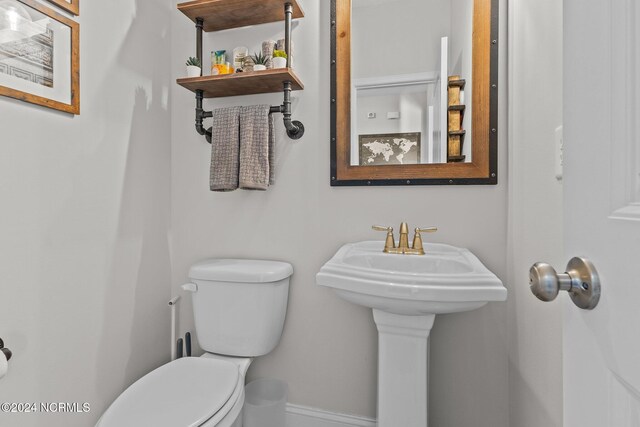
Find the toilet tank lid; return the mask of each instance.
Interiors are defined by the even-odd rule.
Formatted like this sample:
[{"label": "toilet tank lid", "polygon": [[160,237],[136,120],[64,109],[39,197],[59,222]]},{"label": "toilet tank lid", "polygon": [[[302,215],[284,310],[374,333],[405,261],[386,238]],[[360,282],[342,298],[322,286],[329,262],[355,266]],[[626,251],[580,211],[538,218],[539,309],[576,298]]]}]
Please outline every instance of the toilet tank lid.
[{"label": "toilet tank lid", "polygon": [[287,278],[293,274],[293,268],[291,264],[285,262],[266,260],[234,259],[223,259],[213,258],[200,261],[191,266],[189,273],[189,278],[199,280],[222,281],[228,282],[263,283],[275,282]]}]

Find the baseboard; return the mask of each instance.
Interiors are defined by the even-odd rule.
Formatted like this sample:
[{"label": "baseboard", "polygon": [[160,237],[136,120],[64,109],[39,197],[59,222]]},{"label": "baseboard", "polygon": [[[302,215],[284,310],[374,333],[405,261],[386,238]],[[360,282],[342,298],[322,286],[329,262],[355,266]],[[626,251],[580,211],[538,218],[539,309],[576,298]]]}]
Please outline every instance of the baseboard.
[{"label": "baseboard", "polygon": [[302,406],[288,403],[286,407],[286,427],[376,427],[376,420],[363,417],[334,413],[319,409]]}]

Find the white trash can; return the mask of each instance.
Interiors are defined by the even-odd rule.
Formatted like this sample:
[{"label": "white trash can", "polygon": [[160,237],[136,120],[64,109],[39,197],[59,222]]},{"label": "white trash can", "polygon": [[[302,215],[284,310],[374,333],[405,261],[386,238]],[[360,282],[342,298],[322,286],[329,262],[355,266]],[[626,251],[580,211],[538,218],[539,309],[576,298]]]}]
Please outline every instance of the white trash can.
[{"label": "white trash can", "polygon": [[243,427],[285,427],[285,407],[288,395],[288,386],[285,382],[275,379],[264,378],[252,381],[245,386],[245,399],[243,411]]}]

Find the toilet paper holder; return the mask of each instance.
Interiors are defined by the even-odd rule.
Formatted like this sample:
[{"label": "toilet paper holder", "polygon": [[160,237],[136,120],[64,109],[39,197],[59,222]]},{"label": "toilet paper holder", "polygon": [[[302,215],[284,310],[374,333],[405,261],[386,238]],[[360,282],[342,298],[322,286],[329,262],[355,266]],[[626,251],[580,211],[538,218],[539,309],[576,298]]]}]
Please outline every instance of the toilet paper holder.
[{"label": "toilet paper holder", "polygon": [[4,347],[4,342],[0,337],[0,350],[5,356],[7,360],[7,361],[11,359],[12,355],[12,353],[10,349]]}]

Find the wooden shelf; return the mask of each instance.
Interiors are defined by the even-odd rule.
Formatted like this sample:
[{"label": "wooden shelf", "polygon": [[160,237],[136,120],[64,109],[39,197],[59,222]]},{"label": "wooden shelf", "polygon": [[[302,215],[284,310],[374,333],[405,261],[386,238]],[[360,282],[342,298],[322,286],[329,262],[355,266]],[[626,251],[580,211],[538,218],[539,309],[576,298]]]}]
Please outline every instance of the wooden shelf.
[{"label": "wooden shelf", "polygon": [[467,133],[466,132],[465,130],[458,130],[454,131],[450,131],[448,132],[449,136],[463,136]]},{"label": "wooden shelf", "polygon": [[191,91],[202,90],[204,98],[213,98],[254,94],[280,92],[283,92],[283,81],[290,81],[292,85],[292,90],[302,90],[304,85],[291,69],[285,68],[280,69],[273,69],[261,71],[235,73],[231,74],[177,79],[177,83]]},{"label": "wooden shelf", "polygon": [[[304,135],[304,125],[300,122],[291,120],[290,90],[303,90],[303,84],[290,68],[283,68],[260,71],[244,72],[223,75],[179,78],[176,83],[196,94],[196,129],[211,142],[212,130],[204,130],[203,120],[211,116],[211,112],[203,112],[203,98],[216,98],[268,93],[282,93],[284,98],[283,103],[271,107],[269,111],[282,112],[287,135],[292,139],[298,139]],[[291,40],[292,19],[303,18],[304,14],[297,0],[195,0],[178,4],[177,8],[196,24],[196,54],[198,59],[202,60],[202,45],[203,31],[209,32],[251,26],[266,23],[284,21],[285,40]],[[287,53],[291,54],[287,45]]]},{"label": "wooden shelf", "polygon": [[466,156],[464,155],[459,155],[457,156],[448,156],[448,162],[461,162],[465,160]]},{"label": "wooden shelf", "polygon": [[304,18],[304,13],[296,0],[196,0],[178,4],[177,8],[195,23],[196,18],[204,18],[204,31],[209,32],[279,21],[284,21],[284,6],[287,2],[293,5],[293,19]]},{"label": "wooden shelf", "polygon": [[465,105],[451,105],[448,107],[448,111],[464,111],[465,109]]},{"label": "wooden shelf", "polygon": [[464,88],[466,83],[464,79],[456,79],[454,80],[449,80],[448,85],[450,87],[459,87],[462,89]]}]

